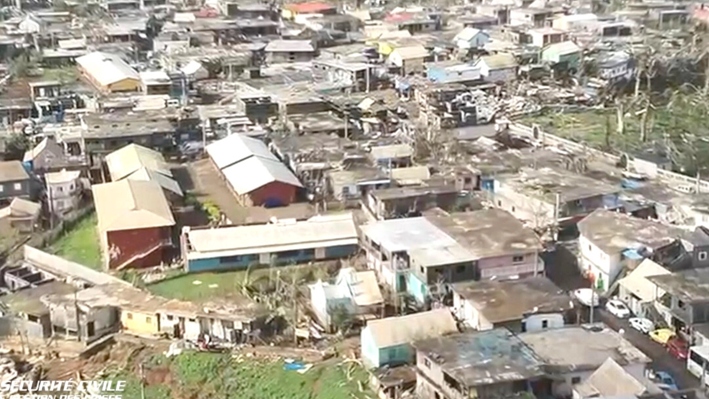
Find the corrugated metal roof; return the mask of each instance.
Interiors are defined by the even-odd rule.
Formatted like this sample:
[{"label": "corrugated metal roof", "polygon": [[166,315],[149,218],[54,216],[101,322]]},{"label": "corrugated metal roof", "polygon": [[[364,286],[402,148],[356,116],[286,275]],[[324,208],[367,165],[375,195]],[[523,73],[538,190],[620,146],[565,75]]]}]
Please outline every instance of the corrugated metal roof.
[{"label": "corrugated metal roof", "polygon": [[316,216],[306,221],[291,223],[228,227],[216,229],[202,229],[189,231],[188,238],[192,251],[187,255],[189,259],[194,259],[217,256],[229,256],[236,253],[254,253],[281,250],[285,247],[293,249],[311,248],[315,246],[324,247],[326,243],[347,244],[356,244],[358,238],[355,220],[350,212],[336,215]]},{"label": "corrugated metal roof", "polygon": [[28,180],[30,177],[20,161],[8,161],[0,162],[0,183],[8,182],[21,181]]},{"label": "corrugated metal roof", "polygon": [[409,60],[414,59],[423,58],[427,57],[430,53],[426,48],[421,45],[412,45],[414,46],[400,47],[393,50],[400,56],[402,60]]},{"label": "corrugated metal roof", "polygon": [[480,58],[479,62],[484,62],[491,70],[512,68],[519,66],[515,58],[512,54],[505,53],[495,54],[497,55],[485,56]]},{"label": "corrugated metal roof", "polygon": [[171,192],[179,196],[183,196],[183,192],[180,187],[177,181],[169,177],[157,172],[147,168],[143,167],[133,173],[126,178],[130,180],[145,181],[154,181],[160,185],[163,189]]},{"label": "corrugated metal roof", "polygon": [[219,169],[223,169],[252,156],[259,157],[276,161],[276,157],[271,153],[266,145],[263,141],[238,134],[232,134],[207,146],[206,151],[214,163]]},{"label": "corrugated metal roof", "polygon": [[129,230],[171,226],[175,225],[175,221],[166,198],[159,184],[153,181],[120,180],[122,181],[101,184],[92,186],[92,189],[98,221],[98,228],[102,233],[113,231]]},{"label": "corrugated metal roof", "polygon": [[413,341],[437,337],[447,334],[458,332],[457,324],[450,311],[447,309],[437,309],[425,312],[398,317],[391,317],[383,319],[369,321],[366,328],[372,335],[374,342],[378,348],[385,348],[410,343]]},{"label": "corrugated metal roof", "polygon": [[86,73],[90,74],[92,78],[100,84],[104,86],[110,85],[126,79],[140,80],[139,74],[117,55],[100,52],[95,52],[83,56],[76,59],[76,63],[81,66]]},{"label": "corrugated metal roof", "polygon": [[311,41],[307,40],[275,40],[269,42],[265,48],[265,52],[314,52],[315,50]]},{"label": "corrugated metal roof", "polygon": [[302,187],[301,182],[281,161],[253,156],[221,170],[224,176],[237,194],[247,194],[271,182],[279,182],[289,184],[298,187]]},{"label": "corrugated metal roof", "polygon": [[580,47],[571,41],[566,41],[552,44],[543,49],[543,52],[550,52],[554,53],[558,55],[564,55],[576,53],[581,52]]},{"label": "corrugated metal roof", "polygon": [[173,176],[163,156],[158,152],[148,148],[135,144],[130,144],[107,155],[105,159],[110,174],[111,180],[117,181],[130,175],[142,168],[146,168],[162,174],[169,177]]}]

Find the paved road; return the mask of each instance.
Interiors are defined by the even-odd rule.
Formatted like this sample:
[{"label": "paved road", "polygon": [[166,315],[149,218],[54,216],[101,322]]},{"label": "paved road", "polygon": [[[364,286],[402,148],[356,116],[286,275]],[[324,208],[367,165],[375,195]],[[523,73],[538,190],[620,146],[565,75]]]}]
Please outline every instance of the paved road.
[{"label": "paved road", "polygon": [[[699,380],[689,373],[686,369],[686,363],[679,360],[670,355],[664,347],[649,339],[649,337],[631,328],[626,320],[618,319],[603,309],[598,307],[595,313],[594,321],[601,321],[616,331],[623,329],[625,338],[652,359],[651,367],[659,371],[666,371],[674,377],[680,389],[692,388],[699,385]],[[570,291],[575,289],[588,287],[588,281],[581,276],[577,264],[578,247],[576,240],[569,240],[564,242],[560,242],[557,251],[543,255],[546,265],[547,276],[558,286],[563,290]],[[579,319],[589,321],[587,310],[579,313]]]},{"label": "paved road", "polygon": [[598,308],[595,314],[597,320],[603,322],[611,328],[617,331],[623,329],[625,338],[652,359],[651,367],[656,370],[661,371],[665,371],[674,377],[680,389],[693,388],[699,386],[699,380],[686,370],[686,361],[681,361],[671,356],[663,346],[653,341],[647,336],[631,328],[626,320],[622,320],[615,317],[605,310]]}]

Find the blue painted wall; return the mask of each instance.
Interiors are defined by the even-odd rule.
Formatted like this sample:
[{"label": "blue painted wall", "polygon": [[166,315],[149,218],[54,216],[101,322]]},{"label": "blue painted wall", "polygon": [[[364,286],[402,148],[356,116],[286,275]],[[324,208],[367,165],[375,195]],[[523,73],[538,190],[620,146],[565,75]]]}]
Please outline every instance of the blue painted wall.
[{"label": "blue painted wall", "polygon": [[[217,271],[244,269],[253,264],[260,264],[260,256],[255,254],[228,257],[191,260],[187,261],[187,272],[194,272]],[[302,250],[279,252],[270,254],[269,258],[275,255],[275,264],[279,265],[283,265],[295,263],[303,263],[316,260],[315,248]],[[355,254],[360,248],[356,245],[344,245],[325,248],[325,258],[329,259],[334,258],[343,258]]]},{"label": "blue painted wall", "polygon": [[407,284],[407,293],[413,297],[420,304],[424,303],[429,294],[427,285],[416,275],[413,273],[408,273]]},{"label": "blue painted wall", "polygon": [[377,346],[369,328],[365,327],[361,333],[361,353],[363,361],[367,367],[374,368],[385,366],[394,366],[411,363],[414,355],[413,349],[409,344],[405,344],[382,348]]},{"label": "blue painted wall", "polygon": [[244,269],[251,265],[259,262],[259,255],[239,255],[241,256],[236,256],[217,258],[200,259],[188,261],[188,272],[220,271],[229,270]]},{"label": "blue painted wall", "polygon": [[357,252],[360,246],[356,245],[347,245],[337,246],[325,248],[325,258],[339,258],[351,256]]},{"label": "blue painted wall", "polygon": [[365,327],[361,332],[361,337],[360,341],[361,349],[361,353],[362,359],[367,367],[379,367],[379,352],[378,348],[375,343],[373,338],[369,327]]}]

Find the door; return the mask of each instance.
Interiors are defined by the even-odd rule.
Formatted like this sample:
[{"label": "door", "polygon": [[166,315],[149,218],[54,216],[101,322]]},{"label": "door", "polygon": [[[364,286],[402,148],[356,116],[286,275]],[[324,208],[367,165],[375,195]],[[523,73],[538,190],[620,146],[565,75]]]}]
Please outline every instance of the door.
[{"label": "door", "polygon": [[95,325],[93,321],[87,323],[87,336],[89,337],[93,337],[95,334]]}]

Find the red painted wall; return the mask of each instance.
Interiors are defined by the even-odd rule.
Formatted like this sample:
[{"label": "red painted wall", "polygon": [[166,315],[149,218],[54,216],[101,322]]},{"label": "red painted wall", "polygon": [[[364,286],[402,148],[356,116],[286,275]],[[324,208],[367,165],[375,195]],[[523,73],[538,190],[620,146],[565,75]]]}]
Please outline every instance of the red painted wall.
[{"label": "red painted wall", "polygon": [[280,182],[272,182],[253,191],[249,195],[254,206],[261,206],[270,198],[275,198],[279,200],[282,205],[288,205],[295,201],[295,196],[297,191],[297,187]]},{"label": "red painted wall", "polygon": [[[158,243],[167,239],[171,239],[171,228],[165,227],[108,232],[107,236],[109,248],[117,247],[119,251],[119,256],[109,261],[109,268],[113,269],[119,266],[134,256],[155,247]],[[163,247],[142,258],[137,259],[127,267],[134,268],[149,267],[159,265],[167,254],[167,247]]]}]

